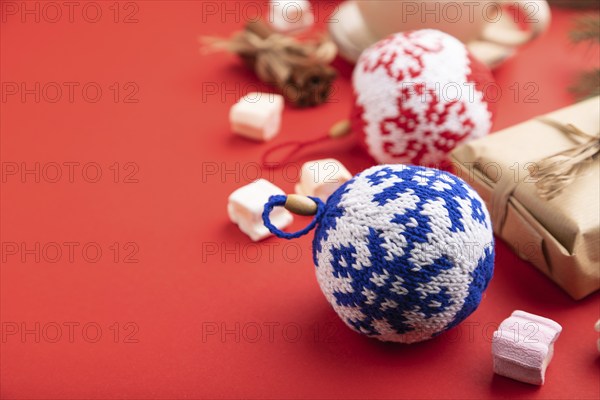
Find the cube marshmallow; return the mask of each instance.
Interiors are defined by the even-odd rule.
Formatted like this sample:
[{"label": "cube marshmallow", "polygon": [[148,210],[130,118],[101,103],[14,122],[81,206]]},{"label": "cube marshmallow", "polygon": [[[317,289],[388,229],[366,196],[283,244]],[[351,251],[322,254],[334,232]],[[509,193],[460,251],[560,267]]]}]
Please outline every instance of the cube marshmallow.
[{"label": "cube marshmallow", "polygon": [[[240,230],[246,234],[254,241],[259,241],[271,235],[270,231],[264,225],[262,218],[263,209],[270,196],[275,195],[283,195],[284,193],[281,189],[269,182],[263,179],[259,179],[234,191],[229,197],[227,209],[231,221],[239,226]],[[276,207],[272,212],[270,216],[271,223],[279,229],[283,229],[293,222],[293,215],[288,211],[281,207]]]},{"label": "cube marshmallow", "polygon": [[231,128],[233,132],[253,140],[262,141],[266,141],[270,140],[278,134],[281,124],[281,116],[284,106],[284,101],[283,96],[277,94],[258,92],[251,92],[242,97],[238,102],[231,107],[229,116]]},{"label": "cube marshmallow", "polygon": [[331,158],[327,159],[317,160],[307,162],[302,166],[300,176],[300,181],[295,187],[295,193],[303,195],[317,197],[324,201],[343,184],[352,178],[352,176],[345,166],[337,160]]},{"label": "cube marshmallow", "polygon": [[270,15],[269,20],[274,30],[280,33],[294,33],[303,31],[309,29],[314,23],[314,17],[309,0],[270,0]]},{"label": "cube marshmallow", "polygon": [[550,319],[522,311],[516,309],[511,316],[503,321],[494,335],[492,344],[493,362],[494,373],[523,382],[536,385],[543,385],[545,378],[545,373],[554,353],[554,344],[562,330],[562,326]]}]

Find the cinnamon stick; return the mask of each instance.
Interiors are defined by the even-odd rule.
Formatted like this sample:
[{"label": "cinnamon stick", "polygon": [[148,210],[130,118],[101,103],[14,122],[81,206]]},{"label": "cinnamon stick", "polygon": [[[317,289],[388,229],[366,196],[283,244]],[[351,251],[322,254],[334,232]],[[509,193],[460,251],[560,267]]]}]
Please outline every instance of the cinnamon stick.
[{"label": "cinnamon stick", "polygon": [[334,44],[327,40],[308,42],[300,42],[293,38],[276,32],[263,20],[256,20],[247,23],[244,30],[230,39],[204,38],[215,48],[225,49],[237,54],[247,66],[253,69],[262,81],[276,86],[286,99],[297,106],[304,107],[319,105],[327,101],[332,91],[331,86],[338,73],[329,64],[334,57],[337,51]]}]

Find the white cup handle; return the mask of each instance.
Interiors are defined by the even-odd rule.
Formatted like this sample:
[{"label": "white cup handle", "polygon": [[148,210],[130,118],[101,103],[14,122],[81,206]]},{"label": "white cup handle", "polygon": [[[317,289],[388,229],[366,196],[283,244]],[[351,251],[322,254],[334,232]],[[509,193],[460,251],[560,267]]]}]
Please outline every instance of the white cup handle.
[{"label": "white cup handle", "polygon": [[534,39],[546,30],[550,24],[551,16],[550,8],[546,0],[500,0],[496,2],[500,7],[504,15],[508,6],[516,6],[521,10],[520,14],[529,28],[527,32],[519,29],[517,22],[505,15],[497,21],[493,22],[488,22],[482,34],[482,40],[510,47],[518,47]]}]

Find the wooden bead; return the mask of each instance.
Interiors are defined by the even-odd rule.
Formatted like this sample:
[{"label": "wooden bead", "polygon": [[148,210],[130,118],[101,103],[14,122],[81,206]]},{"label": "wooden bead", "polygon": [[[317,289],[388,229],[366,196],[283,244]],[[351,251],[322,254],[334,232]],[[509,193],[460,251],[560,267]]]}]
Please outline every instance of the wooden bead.
[{"label": "wooden bead", "polygon": [[329,136],[332,138],[337,138],[345,136],[349,133],[351,129],[351,125],[349,120],[341,120],[343,121],[339,121],[332,126],[329,131]]},{"label": "wooden bead", "polygon": [[311,216],[316,214],[318,208],[317,203],[308,197],[300,195],[295,194],[291,194],[287,196],[284,208],[295,214],[305,216]]}]

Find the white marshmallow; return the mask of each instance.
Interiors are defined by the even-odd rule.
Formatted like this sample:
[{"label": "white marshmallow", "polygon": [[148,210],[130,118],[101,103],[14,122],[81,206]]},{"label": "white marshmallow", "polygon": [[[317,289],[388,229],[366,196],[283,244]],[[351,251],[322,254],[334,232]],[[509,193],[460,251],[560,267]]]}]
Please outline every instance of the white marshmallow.
[{"label": "white marshmallow", "polygon": [[[271,195],[283,195],[284,193],[281,189],[269,182],[263,179],[259,179],[234,191],[229,197],[228,202],[228,213],[231,221],[237,224],[242,232],[246,234],[254,241],[259,241],[271,235],[270,231],[265,227],[262,218],[264,207]],[[281,207],[277,207],[270,213],[270,219],[274,226],[279,229],[283,229],[293,222],[293,215],[288,211]]]},{"label": "white marshmallow", "polygon": [[288,33],[304,31],[311,27],[314,23],[314,17],[309,0],[270,0],[270,16],[269,20],[274,30],[281,33]]},{"label": "white marshmallow", "polygon": [[492,345],[493,362],[494,372],[500,375],[531,384],[540,385],[544,383],[546,369],[552,358],[554,351],[554,344],[563,328],[553,320],[518,310],[513,312],[511,316],[503,321],[494,335]]},{"label": "white marshmallow", "polygon": [[229,117],[232,131],[248,138],[260,141],[268,141],[277,135],[279,131],[281,123],[281,116],[284,106],[284,101],[283,96],[276,94],[256,92],[251,92],[242,97],[238,102],[231,107]]},{"label": "white marshmallow", "polygon": [[325,159],[306,162],[301,169],[300,181],[295,187],[296,193],[300,195],[317,197],[324,201],[343,184],[352,178],[350,172],[337,160],[329,158]]}]

